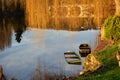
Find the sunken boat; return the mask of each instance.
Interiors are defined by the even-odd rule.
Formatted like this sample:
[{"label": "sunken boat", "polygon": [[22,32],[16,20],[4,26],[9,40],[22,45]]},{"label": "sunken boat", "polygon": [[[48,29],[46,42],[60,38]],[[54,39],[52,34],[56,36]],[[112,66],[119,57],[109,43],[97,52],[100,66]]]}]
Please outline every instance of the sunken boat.
[{"label": "sunken boat", "polygon": [[68,51],[64,53],[64,55],[65,59],[68,64],[81,65],[81,59],[78,54],[73,51]]}]

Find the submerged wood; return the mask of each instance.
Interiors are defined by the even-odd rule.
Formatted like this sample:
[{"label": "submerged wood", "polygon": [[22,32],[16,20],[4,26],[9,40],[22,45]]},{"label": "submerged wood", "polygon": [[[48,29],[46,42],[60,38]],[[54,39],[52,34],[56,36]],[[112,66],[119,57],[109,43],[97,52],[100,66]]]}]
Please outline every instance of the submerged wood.
[{"label": "submerged wood", "polygon": [[0,66],[0,80],[6,80],[6,79],[3,73],[3,69],[1,65]]}]

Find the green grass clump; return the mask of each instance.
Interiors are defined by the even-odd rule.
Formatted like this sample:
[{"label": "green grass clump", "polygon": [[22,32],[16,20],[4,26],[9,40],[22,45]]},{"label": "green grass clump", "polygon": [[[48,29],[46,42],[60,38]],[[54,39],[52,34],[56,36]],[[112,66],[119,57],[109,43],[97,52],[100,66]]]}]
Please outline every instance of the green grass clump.
[{"label": "green grass clump", "polygon": [[106,39],[110,40],[109,39],[115,40],[115,41],[119,39],[120,37],[120,16],[118,16],[114,15],[116,16],[111,16],[106,19],[104,23],[104,24],[105,35]]},{"label": "green grass clump", "polygon": [[110,46],[109,46],[104,50],[100,52],[94,53],[98,58],[98,59],[103,65],[101,68],[94,72],[88,72],[84,74],[84,75],[79,77],[77,80],[120,80],[120,67],[118,66],[118,62],[115,55],[116,55],[117,51],[120,50],[118,47],[118,46],[120,43],[120,41],[117,41],[116,43]]}]

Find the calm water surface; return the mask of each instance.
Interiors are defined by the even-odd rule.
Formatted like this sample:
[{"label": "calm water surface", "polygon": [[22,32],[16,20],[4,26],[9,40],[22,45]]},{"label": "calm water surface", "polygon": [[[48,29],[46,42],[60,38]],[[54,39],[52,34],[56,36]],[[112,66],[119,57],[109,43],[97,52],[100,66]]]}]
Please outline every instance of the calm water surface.
[{"label": "calm water surface", "polygon": [[[79,45],[82,43],[87,43],[91,45],[91,46],[93,50],[96,45],[96,38],[100,31],[99,30],[95,30],[77,31],[73,31],[55,30],[48,30],[34,29],[28,28],[22,35],[22,39],[20,43],[18,43],[15,39],[15,34],[13,31],[12,36],[11,46],[1,51],[0,52],[0,65],[2,65],[4,69],[4,72],[8,79],[9,78],[14,77],[19,80],[30,80],[36,70],[38,63],[41,67],[43,71],[44,66],[48,71],[52,72],[62,72],[63,74],[70,75],[78,75],[79,73],[82,69],[82,65],[70,65],[65,62],[64,56],[64,52],[67,51],[75,51],[78,55],[79,53]],[[83,57],[82,59],[84,59]]]}]

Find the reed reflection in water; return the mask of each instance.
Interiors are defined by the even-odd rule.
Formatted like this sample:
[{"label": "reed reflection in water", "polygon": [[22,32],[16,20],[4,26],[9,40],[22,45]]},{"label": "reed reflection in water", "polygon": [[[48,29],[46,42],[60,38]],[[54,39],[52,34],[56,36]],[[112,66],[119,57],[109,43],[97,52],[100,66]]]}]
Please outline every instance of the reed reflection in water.
[{"label": "reed reflection in water", "polygon": [[[68,0],[70,1],[64,0],[59,0],[61,1],[57,0],[26,0],[26,19],[28,26],[32,27],[45,28],[43,29],[50,28],[58,29],[74,30],[80,30],[83,26],[88,28],[93,27],[91,28],[95,28],[94,22],[94,18],[88,17],[90,16],[86,17],[78,17],[80,13],[82,13],[80,8],[75,5],[80,5],[84,4],[89,6],[89,5],[93,4],[93,2],[87,1],[86,1],[87,3],[83,2],[85,1],[77,0]],[[93,14],[92,10],[94,9],[91,6],[87,11],[88,13]],[[74,16],[76,17],[73,17]]]},{"label": "reed reflection in water", "polygon": [[[26,13],[23,15],[18,15],[21,16],[25,16],[26,20],[27,26],[31,27],[44,28],[44,29],[49,28],[59,29],[63,28],[69,30],[79,30],[82,28],[80,27],[93,28],[99,27],[102,25],[104,21],[107,17],[115,14],[115,1],[113,0],[108,2],[107,0],[103,1],[99,0],[64,0],[1,0],[0,3],[0,17],[3,17],[15,15],[20,12],[20,9]],[[83,13],[83,17],[77,17],[82,13]],[[82,5],[82,8],[81,8],[77,6]],[[84,14],[88,16],[84,17]],[[90,15],[93,15],[93,17],[90,17]]]},{"label": "reed reflection in water", "polygon": [[0,20],[0,40],[1,38],[0,43],[0,50],[4,50],[4,48],[9,47],[10,47],[12,43],[11,44],[12,40],[12,36],[14,34],[12,34],[14,30],[15,34],[15,40],[19,43],[20,43],[22,36],[23,33],[26,29],[27,28],[25,24],[24,18],[22,19],[23,18],[19,19],[21,18],[17,19],[13,18],[9,19],[6,19],[4,18]]},{"label": "reed reflection in water", "polygon": [[[64,52],[70,50],[70,51],[74,51],[79,54],[79,46],[82,42],[83,43],[93,44],[89,41],[91,41],[94,43],[96,40],[97,35],[99,34],[99,30],[95,30],[79,31],[74,31],[56,30],[44,30],[44,36],[42,36],[43,30],[37,29],[33,29],[29,28],[23,35],[23,36],[22,40],[20,44],[15,40],[15,35],[13,35],[12,44],[11,48],[8,48],[4,51],[0,52],[0,61],[1,65],[3,65],[5,72],[8,77],[8,78],[13,77],[14,77],[21,80],[30,80],[33,74],[36,69],[37,64],[40,63],[41,67],[42,65],[41,69],[44,70],[44,66],[46,66],[45,69],[51,72],[48,73],[52,74],[52,72],[57,73],[61,70],[63,74],[69,75],[72,74],[76,75],[82,70],[82,66],[78,65],[79,66],[74,65],[70,65],[65,62],[64,56]],[[44,37],[44,41],[43,43],[43,39]]]},{"label": "reed reflection in water", "polygon": [[[48,13],[49,6],[52,5],[56,7],[57,7],[59,3],[59,7],[60,5],[58,0],[52,0],[54,1],[50,4],[50,0],[26,0],[26,6],[25,4],[23,8],[19,1],[23,1],[24,0],[13,0],[18,2],[11,7],[15,7],[16,8],[9,9],[9,7],[6,7],[6,0],[2,0],[2,8],[0,8],[2,15],[0,29],[0,46],[1,50],[6,49],[0,52],[0,64],[5,68],[5,72],[8,78],[15,77],[18,79],[23,80],[30,80],[32,72],[33,73],[34,72],[39,61],[41,61],[41,64],[45,65],[47,69],[52,71],[59,72],[59,70],[63,71],[63,73],[68,74],[72,74],[70,73],[77,74],[81,69],[82,71],[82,67],[80,66],[69,65],[65,62],[64,58],[63,53],[68,50],[72,50],[78,52],[78,46],[82,43],[87,43],[94,44],[94,42],[99,31],[91,30],[78,32],[81,30],[79,25],[85,21],[81,21],[84,19],[72,18],[59,18],[58,20],[58,13],[59,11],[55,12],[54,9],[53,10],[53,14],[55,13],[57,17],[53,18],[50,18]],[[71,2],[67,4],[69,4],[74,5],[76,2],[74,0],[66,1],[67,2]],[[43,29],[32,29],[36,27],[41,28]],[[94,19],[90,19],[90,25]],[[25,32],[28,26],[33,28],[30,28]],[[46,30],[48,29],[58,29],[56,30]],[[11,47],[10,48],[4,49],[7,47]],[[35,1],[35,5],[33,2]],[[63,10],[65,9],[61,10],[61,11],[65,11]],[[11,1],[13,1],[12,0],[8,0]],[[84,26],[84,25],[85,24],[81,25]],[[26,25],[27,22],[27,27]],[[91,38],[89,37],[92,36]]]}]

